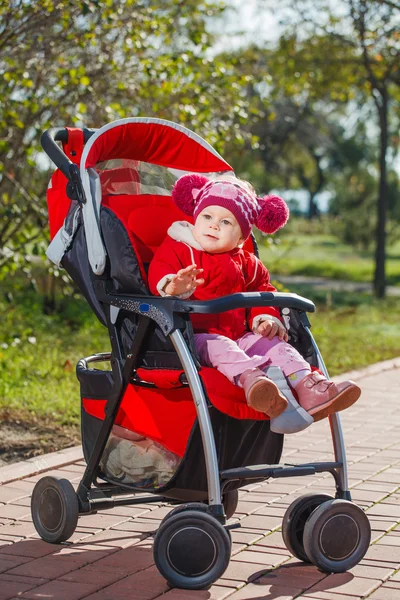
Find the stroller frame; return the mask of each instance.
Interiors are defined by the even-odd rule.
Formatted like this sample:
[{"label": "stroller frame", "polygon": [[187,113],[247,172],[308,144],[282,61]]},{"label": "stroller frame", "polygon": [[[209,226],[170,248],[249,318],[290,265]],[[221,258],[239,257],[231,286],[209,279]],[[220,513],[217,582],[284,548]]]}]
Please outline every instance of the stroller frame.
[{"label": "stroller frame", "polygon": [[[76,493],[68,487],[66,480],[48,481],[56,478],[44,477],[38,482],[32,497],[32,513],[35,526],[42,538],[50,542],[58,542],[68,538],[74,531],[78,516],[121,505],[165,501],[179,504],[182,500],[167,493],[156,494],[132,485],[126,487],[97,481],[98,466],[124,395],[139,362],[150,326],[154,322],[171,341],[179,358],[186,377],[184,384],[189,386],[196,410],[204,453],[208,493],[208,506],[201,507],[198,502],[181,504],[170,519],[165,518],[159,530],[165,532],[168,524],[177,519],[178,514],[192,515],[196,509],[204,519],[212,518],[225,531],[240,525],[227,525],[226,521],[232,511],[225,509],[224,500],[231,493],[224,490],[230,482],[239,480],[245,482],[329,472],[335,478],[336,500],[324,495],[312,496],[311,504],[304,496],[289,507],[283,533],[286,544],[291,552],[301,559],[313,562],[326,571],[339,572],[352,567],[365,555],[369,540],[363,511],[351,503],[344,440],[339,414],[329,415],[334,457],[334,461],[299,464],[257,465],[219,470],[217,451],[205,394],[196,365],[182,332],[191,314],[198,313],[208,314],[255,306],[274,306],[297,310],[302,324],[309,336],[317,358],[319,369],[329,378],[322,356],[310,330],[310,325],[306,312],[314,312],[315,306],[310,300],[291,293],[238,293],[208,301],[193,301],[170,297],[160,297],[116,293],[109,281],[99,280],[93,283],[96,296],[104,310],[112,348],[111,352],[95,354],[79,361],[80,367],[101,361],[110,361],[114,384],[107,401],[104,420]],[[349,518],[358,522],[358,536],[364,539],[361,550],[357,547],[352,556],[340,557],[340,560],[324,557],[320,547],[316,550],[311,539],[307,543],[305,559],[303,544],[297,545],[299,518],[305,520],[324,508],[335,508],[334,503],[340,501],[342,512],[349,505],[360,512]],[[84,205],[87,201],[78,166],[68,159],[56,142],[68,140],[68,131],[63,128],[53,128],[43,133],[41,141],[44,150],[68,180],[67,192],[69,197]],[[168,567],[155,555],[156,564],[167,579],[175,586],[194,589],[209,585],[220,576],[222,567],[211,570],[208,578],[180,574],[181,570]],[[124,353],[117,323],[122,313],[129,312],[138,314],[138,326],[129,354]],[[49,488],[58,495],[63,514],[56,531],[46,526],[48,514],[56,509],[43,506],[43,497],[50,502]],[[97,130],[83,129],[85,143]]]}]

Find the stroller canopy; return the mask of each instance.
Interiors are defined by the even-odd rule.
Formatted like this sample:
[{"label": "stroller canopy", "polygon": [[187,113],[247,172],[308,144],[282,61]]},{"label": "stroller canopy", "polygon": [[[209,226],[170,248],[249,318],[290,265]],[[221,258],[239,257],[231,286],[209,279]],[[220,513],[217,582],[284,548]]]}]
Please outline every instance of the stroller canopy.
[{"label": "stroller canopy", "polygon": [[[82,155],[80,167],[81,177],[87,201],[83,209],[83,213],[90,265],[95,274],[100,275],[104,271],[106,255],[99,228],[99,212],[105,190],[105,178],[98,174],[98,166],[106,163],[114,169],[115,165],[112,161],[119,161],[118,168],[131,183],[139,183],[138,177],[133,168],[140,162],[167,168],[177,177],[187,172],[216,173],[232,171],[230,165],[202,138],[184,127],[165,120],[146,118],[132,118],[115,121],[98,130],[87,142]],[[140,186],[130,188],[131,193],[141,195]],[[115,186],[115,174],[112,178]],[[111,190],[113,195],[118,190]],[[169,193],[164,190],[163,195]]]}]

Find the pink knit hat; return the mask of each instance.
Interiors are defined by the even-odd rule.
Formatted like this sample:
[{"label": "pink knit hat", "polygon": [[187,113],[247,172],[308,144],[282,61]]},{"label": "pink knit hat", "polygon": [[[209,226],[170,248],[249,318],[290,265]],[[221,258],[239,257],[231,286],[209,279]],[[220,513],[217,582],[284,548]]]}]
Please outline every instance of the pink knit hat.
[{"label": "pink knit hat", "polygon": [[283,199],[278,196],[271,195],[261,198],[256,196],[244,183],[231,177],[219,178],[211,180],[202,175],[194,174],[188,174],[179,178],[172,191],[172,197],[178,208],[187,215],[196,217],[205,207],[213,205],[221,206],[232,212],[236,218],[241,228],[245,240],[250,234],[253,224],[264,233],[272,234],[285,225],[289,216],[289,210]]}]

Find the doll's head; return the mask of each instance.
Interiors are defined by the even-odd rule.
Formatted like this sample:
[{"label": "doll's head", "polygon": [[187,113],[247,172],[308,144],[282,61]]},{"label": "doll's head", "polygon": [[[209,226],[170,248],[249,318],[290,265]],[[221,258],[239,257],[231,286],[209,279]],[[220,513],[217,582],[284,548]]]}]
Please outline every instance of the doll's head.
[{"label": "doll's head", "polygon": [[[197,174],[189,174],[181,177],[176,183],[172,191],[172,197],[176,205],[187,215],[194,216],[195,220],[194,234],[204,220],[220,222],[222,232],[222,221],[232,221],[232,226],[225,224],[232,231],[234,240],[236,233],[236,224],[239,228],[241,234],[232,249],[245,240],[250,235],[253,224],[265,233],[272,234],[285,225],[289,216],[289,209],[281,197],[271,195],[263,198],[257,197],[255,192],[249,184],[231,176],[223,176],[213,179]],[[223,252],[228,250],[216,250],[213,252]],[[208,216],[202,217],[206,211]],[[216,214],[208,214],[212,212]],[[202,242],[198,241],[203,246]]]}]

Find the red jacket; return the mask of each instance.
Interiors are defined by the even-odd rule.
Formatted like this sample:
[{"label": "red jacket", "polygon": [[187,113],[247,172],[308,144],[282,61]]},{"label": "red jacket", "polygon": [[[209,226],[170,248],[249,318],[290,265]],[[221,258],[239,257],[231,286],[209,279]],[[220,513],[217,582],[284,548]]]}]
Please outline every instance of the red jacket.
[{"label": "red jacket", "polygon": [[[149,268],[149,285],[151,293],[158,295],[157,284],[167,275],[175,274],[179,269],[184,268],[194,263],[205,271],[200,275],[205,279],[204,284],[198,286],[190,298],[194,300],[209,300],[239,292],[272,292],[277,290],[270,282],[269,272],[258,258],[243,249],[237,248],[230,252],[219,254],[211,254],[192,246],[190,234],[184,242],[173,239],[168,235],[155,254]],[[192,323],[195,333],[217,333],[236,340],[251,330],[253,318],[261,314],[268,314],[281,319],[279,309],[272,307],[258,307],[250,309],[239,309],[217,314],[196,314],[191,316]],[[170,229],[169,234],[173,227],[179,223],[175,223]]]}]

